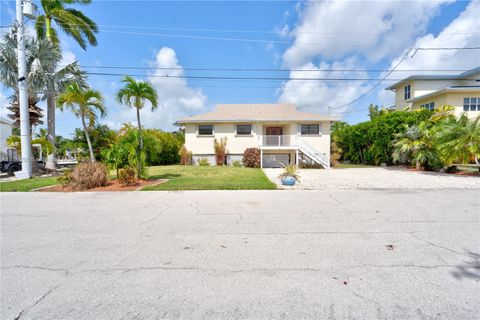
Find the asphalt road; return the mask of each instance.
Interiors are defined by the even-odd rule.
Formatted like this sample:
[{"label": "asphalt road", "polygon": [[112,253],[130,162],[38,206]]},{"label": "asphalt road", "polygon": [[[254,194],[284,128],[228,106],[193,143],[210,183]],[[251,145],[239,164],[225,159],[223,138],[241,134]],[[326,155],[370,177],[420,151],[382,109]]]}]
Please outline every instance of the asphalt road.
[{"label": "asphalt road", "polygon": [[479,319],[480,312],[480,190],[352,190],[348,191],[234,191],[95,193],[1,193],[1,319],[229,319],[234,318],[285,319]]}]

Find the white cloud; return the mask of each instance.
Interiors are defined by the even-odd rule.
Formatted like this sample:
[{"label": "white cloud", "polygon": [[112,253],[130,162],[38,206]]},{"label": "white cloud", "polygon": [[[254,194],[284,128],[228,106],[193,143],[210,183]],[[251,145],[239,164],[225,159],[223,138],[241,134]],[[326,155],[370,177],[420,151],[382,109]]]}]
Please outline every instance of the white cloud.
[{"label": "white cloud", "polygon": [[[449,47],[453,48],[478,47],[480,44],[480,21],[479,17],[480,7],[480,1],[472,1],[463,12],[446,27],[436,36],[429,34],[415,40],[414,48],[436,48]],[[480,55],[478,50],[435,50],[423,51],[419,50],[413,57],[410,57],[400,64],[397,70],[416,70],[420,69],[431,70],[466,70],[475,68],[480,66]],[[378,96],[380,100],[386,103],[393,103],[394,98],[393,93],[387,92],[380,92]],[[406,71],[404,72],[396,72],[389,78],[402,78],[410,76],[411,74],[432,73],[428,71],[424,72],[414,71],[416,72]],[[403,55],[403,53],[392,61],[390,68],[398,64]]]},{"label": "white cloud", "polygon": [[[358,94],[361,84],[366,85],[366,81],[360,82],[347,82],[306,80],[289,80],[282,86],[280,95],[279,102],[287,102],[296,104],[302,110],[327,114],[328,112],[328,106],[336,106],[348,103]],[[338,78],[359,77],[363,78],[368,77],[367,72],[347,72],[343,71],[339,72],[321,71],[326,69],[337,70],[351,69],[358,63],[354,57],[348,59],[330,64],[323,62],[316,66],[312,63],[308,63],[297,69],[290,72],[290,78]],[[310,70],[308,71],[296,71],[298,70]],[[312,70],[320,70],[318,71],[310,71]]]},{"label": "white cloud", "polygon": [[410,43],[411,39],[423,33],[430,18],[435,15],[441,5],[452,0],[442,0],[438,1],[326,1],[310,2],[300,9],[300,21],[291,33],[295,38],[293,45],[284,53],[284,61],[287,66],[292,67],[301,66],[315,58],[320,56],[325,59],[339,59],[353,53],[361,53],[370,60],[377,60],[389,55],[398,53]]},{"label": "white cloud", "polygon": [[[184,68],[179,64],[174,50],[167,47],[162,47],[156,54],[154,60],[149,62],[153,70],[149,74],[148,79],[154,86],[157,91],[159,104],[157,109],[151,113],[149,106],[141,111],[141,115],[142,125],[149,128],[160,128],[166,130],[170,130],[174,129],[173,123],[179,119],[205,110],[205,106],[207,101],[207,97],[201,90],[190,87],[185,78],[174,78],[172,76],[184,76]],[[123,122],[136,122],[136,115],[134,110],[125,108],[114,114],[110,113],[109,120],[104,122],[114,128],[118,128]],[[172,78],[162,78],[168,75]],[[161,68],[174,68],[172,69],[159,69]]]}]

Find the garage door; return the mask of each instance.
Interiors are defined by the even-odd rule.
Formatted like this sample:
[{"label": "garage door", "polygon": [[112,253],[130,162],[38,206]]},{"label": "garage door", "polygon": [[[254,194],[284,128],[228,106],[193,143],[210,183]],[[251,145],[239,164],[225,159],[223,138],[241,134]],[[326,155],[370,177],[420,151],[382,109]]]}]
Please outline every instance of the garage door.
[{"label": "garage door", "polygon": [[264,154],[263,157],[263,167],[266,168],[278,168],[283,167],[289,164],[289,162],[290,154],[286,153],[288,154]]}]

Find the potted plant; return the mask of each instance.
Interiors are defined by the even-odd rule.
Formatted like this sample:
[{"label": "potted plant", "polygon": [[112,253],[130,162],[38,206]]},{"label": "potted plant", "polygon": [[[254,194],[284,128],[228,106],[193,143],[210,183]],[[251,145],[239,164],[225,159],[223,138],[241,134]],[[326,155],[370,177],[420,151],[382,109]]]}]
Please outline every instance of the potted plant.
[{"label": "potted plant", "polygon": [[282,185],[291,186],[295,185],[296,181],[300,182],[299,177],[299,176],[296,172],[298,171],[297,166],[293,165],[288,165],[284,167],[284,172],[282,172],[279,176],[280,180],[281,178]]}]

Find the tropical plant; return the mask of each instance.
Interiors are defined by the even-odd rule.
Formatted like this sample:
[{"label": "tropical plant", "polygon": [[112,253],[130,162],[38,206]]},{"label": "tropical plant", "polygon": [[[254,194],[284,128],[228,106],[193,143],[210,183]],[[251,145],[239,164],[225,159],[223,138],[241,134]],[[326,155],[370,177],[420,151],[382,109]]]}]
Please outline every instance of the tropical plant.
[{"label": "tropical plant", "polygon": [[179,153],[180,157],[180,164],[183,165],[192,165],[192,152],[190,151],[183,145],[180,149]]},{"label": "tropical plant", "polygon": [[332,138],[343,151],[342,156],[343,160],[353,163],[379,165],[382,163],[392,163],[393,159],[392,156],[394,147],[393,142],[396,138],[396,133],[403,133],[405,130],[405,125],[417,125],[421,122],[429,119],[432,114],[430,110],[409,111],[402,111],[388,112],[372,120],[353,125],[348,126],[343,125],[332,132]]},{"label": "tropical plant", "polygon": [[[76,117],[81,119],[90,154],[91,161],[94,162],[95,158],[89,134],[89,129],[93,126],[97,119],[97,111],[102,117],[106,115],[106,109],[103,98],[100,92],[92,89],[84,90],[75,84],[71,84],[66,89],[58,98],[57,100],[59,107],[62,111],[66,108],[70,109]],[[88,118],[88,124],[85,122]]]},{"label": "tropical plant", "polygon": [[215,137],[214,142],[214,150],[216,157],[216,164],[222,167],[225,163],[226,151],[227,137],[222,137],[219,142]]},{"label": "tropical plant", "polygon": [[[138,81],[129,76],[125,76],[121,81],[126,85],[116,93],[116,100],[120,103],[136,109],[138,129],[139,144],[137,153],[139,157],[143,149],[143,142],[142,129],[140,117],[140,110],[144,107],[146,102],[150,102],[152,112],[158,107],[158,96],[156,91],[148,81]],[[142,172],[142,167],[137,167],[138,172]],[[138,160],[138,165],[141,166],[142,162]]]},{"label": "tropical plant", "polygon": [[[51,144],[55,144],[55,92],[62,92],[68,84],[75,83],[82,87],[86,87],[86,77],[85,73],[81,71],[76,61],[65,66],[59,67],[57,65],[62,59],[61,51],[48,40],[44,39],[38,39],[25,35],[26,67],[29,96],[29,100],[36,99],[36,92],[46,92],[41,96],[42,100],[47,100],[47,122],[49,135],[48,138]],[[16,50],[17,46],[16,27],[13,27],[9,33],[5,33],[0,44],[0,81],[7,87],[11,88],[16,92],[18,91],[17,87],[18,71]],[[14,98],[18,95],[14,93]]]},{"label": "tropical plant", "polygon": [[451,164],[457,161],[464,163],[469,163],[475,161],[479,166],[480,148],[480,116],[478,116],[474,119],[469,119],[466,114],[462,114],[459,118],[451,118],[439,125],[440,127],[436,132],[436,139],[441,156],[447,164]]},{"label": "tropical plant", "polygon": [[428,126],[427,122],[423,122],[419,125],[409,126],[405,126],[405,131],[397,134],[394,143],[393,161],[403,163],[411,162],[415,163],[417,171],[423,166],[429,166],[433,167],[439,165],[440,161],[436,148],[435,141],[431,130]]},{"label": "tropical plant", "polygon": [[208,158],[204,157],[203,157],[199,159],[198,162],[199,166],[209,166],[210,164]]},{"label": "tropical plant", "polygon": [[126,165],[126,152],[122,145],[118,144],[113,144],[108,148],[102,150],[101,154],[103,159],[103,163],[111,170],[115,170],[117,178],[119,177],[119,169]]},{"label": "tropical plant", "polygon": [[137,183],[136,170],[136,169],[131,167],[127,167],[119,170],[118,181],[120,185],[127,186],[133,185]]},{"label": "tropical plant", "polygon": [[71,4],[81,4],[86,5],[91,3],[91,0],[40,0],[40,1],[44,14],[36,16],[35,28],[38,38],[43,39],[48,39],[57,46],[60,44],[58,33],[51,23],[53,22],[66,34],[75,40],[82,49],[86,49],[87,41],[91,46],[96,46],[97,42],[95,35],[98,31],[97,25],[80,11],[72,8],[67,8],[64,6]]},{"label": "tropical plant", "polygon": [[447,105],[443,105],[442,107],[434,109],[434,112],[430,118],[430,120],[434,123],[438,123],[445,120],[454,118],[454,116],[455,106]]},{"label": "tropical plant", "polygon": [[284,170],[279,176],[280,179],[283,179],[287,177],[291,177],[300,182],[299,178],[301,177],[297,174],[298,169],[297,166],[293,165],[288,165],[284,167]]},{"label": "tropical plant", "polygon": [[38,138],[48,139],[48,130],[44,128],[40,128],[38,132],[39,133],[35,133],[35,137]]}]

